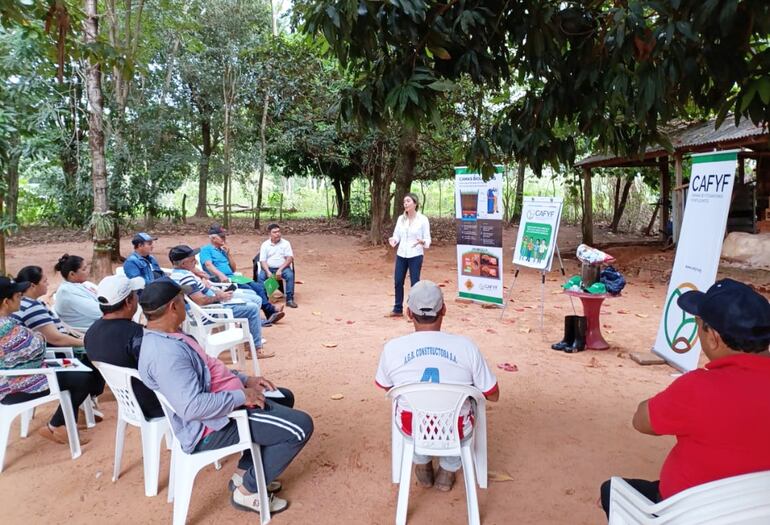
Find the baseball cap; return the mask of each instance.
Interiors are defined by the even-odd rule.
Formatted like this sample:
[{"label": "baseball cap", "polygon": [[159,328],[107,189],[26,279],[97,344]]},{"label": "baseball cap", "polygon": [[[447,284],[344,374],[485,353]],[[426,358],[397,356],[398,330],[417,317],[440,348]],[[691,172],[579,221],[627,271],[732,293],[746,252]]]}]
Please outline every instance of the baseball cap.
[{"label": "baseball cap", "polygon": [[24,292],[31,286],[31,282],[18,282],[13,279],[6,277],[0,277],[0,300],[11,298],[15,293]]},{"label": "baseball cap", "polygon": [[97,288],[97,299],[101,305],[109,306],[116,305],[130,295],[132,291],[140,290],[144,288],[145,284],[144,279],[140,277],[129,278],[124,275],[114,275],[103,278]]},{"label": "baseball cap", "polygon": [[185,291],[185,288],[180,285],[175,281],[167,277],[162,277],[151,282],[146,285],[141,295],[139,303],[143,310],[151,312],[160,308],[168,303],[173,299],[181,292]]},{"label": "baseball cap", "polygon": [[421,280],[411,288],[408,296],[407,303],[410,310],[416,315],[434,317],[438,315],[444,304],[442,291],[438,285],[431,281],[427,280]]},{"label": "baseball cap", "polygon": [[759,341],[770,338],[770,304],[768,300],[745,284],[731,279],[722,279],[711,286],[705,293],[698,291],[690,291],[683,294],[678,298],[677,303],[684,311],[700,318],[720,334],[744,340]]},{"label": "baseball cap", "polygon": [[157,237],[153,237],[145,232],[140,232],[135,235],[132,239],[132,244],[137,245],[143,243],[152,241],[157,240]]},{"label": "baseball cap", "polygon": [[223,229],[220,225],[216,224],[210,227],[208,231],[208,235],[213,235],[226,236],[227,233],[225,229]]},{"label": "baseball cap", "polygon": [[171,248],[169,252],[169,259],[172,263],[180,261],[197,254],[200,252],[200,248],[193,249],[187,245],[179,245]]}]

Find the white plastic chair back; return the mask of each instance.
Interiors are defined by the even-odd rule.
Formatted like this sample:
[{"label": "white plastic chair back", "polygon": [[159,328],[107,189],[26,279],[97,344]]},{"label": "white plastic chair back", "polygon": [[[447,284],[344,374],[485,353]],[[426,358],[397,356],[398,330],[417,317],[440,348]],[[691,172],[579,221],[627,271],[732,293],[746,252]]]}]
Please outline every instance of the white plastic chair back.
[{"label": "white plastic chair back", "polygon": [[115,457],[113,475],[113,483],[119,479],[126,428],[127,424],[140,428],[141,433],[145,488],[145,494],[149,497],[157,495],[158,487],[161,441],[165,435],[167,448],[171,449],[171,437],[168,423],[165,417],[147,419],[142,411],[133,389],[132,378],[142,381],[137,371],[130,368],[117,366],[101,362],[94,362],[112,391],[118,404],[118,412],[115,447]]},{"label": "white plastic chair back", "polygon": [[125,276],[125,272],[123,266],[121,265],[115,268],[114,274],[120,276]]},{"label": "white plastic chair back", "polygon": [[[482,392],[472,386],[431,383],[416,383],[393,388],[388,394],[392,401],[393,480],[400,483],[396,519],[397,525],[404,525],[406,521],[412,462],[414,453],[431,456],[460,456],[462,461],[468,511],[468,522],[472,525],[479,525],[480,519],[475,485],[477,477],[480,488],[487,488],[486,423],[485,411],[486,401]],[[475,401],[473,432],[461,439],[458,423],[463,405],[468,398]],[[397,420],[396,402],[400,398],[405,400],[412,414],[412,436],[406,436],[401,432]]]},{"label": "white plastic chair back", "polygon": [[[185,295],[185,300],[189,307],[189,314],[192,318],[190,323],[191,333],[203,348],[207,355],[217,358],[222,352],[230,351],[233,364],[245,362],[245,356],[241,355],[241,344],[249,345],[255,377],[261,375],[254,342],[249,329],[248,320],[234,317],[231,309],[225,307],[219,308],[202,308]],[[216,326],[223,329],[215,333],[212,331]]]},{"label": "white plastic chair back", "polygon": [[[247,410],[237,410],[227,415],[236,421],[239,435],[239,442],[233,445],[213,450],[189,454],[183,451],[175,435],[173,441],[169,491],[168,502],[174,501],[173,518],[173,525],[181,525],[185,524],[195,478],[200,470],[208,465],[217,463],[223,457],[247,450],[251,450],[260,501],[260,525],[265,525],[270,522],[271,518],[269,507],[269,499],[262,461],[260,447],[253,443],[251,436]],[[173,408],[165,397],[160,392],[155,391],[168,420],[169,424],[175,415]],[[169,426],[173,435],[173,426]]]},{"label": "white plastic chair back", "polygon": [[0,473],[4,467],[4,460],[10,434],[11,425],[17,416],[22,416],[21,437],[26,438],[29,426],[29,422],[36,407],[51,402],[58,401],[61,406],[69,441],[72,460],[78,458],[82,453],[70,395],[69,391],[60,391],[55,371],[51,369],[17,369],[15,370],[0,370],[0,376],[11,377],[25,375],[34,375],[39,374],[46,375],[50,394],[46,396],[21,403],[8,405],[0,404]]},{"label": "white plastic chair back", "polygon": [[610,489],[610,506],[609,525],[651,525],[655,524],[684,525],[706,524],[711,525],[757,525],[770,523],[770,470],[722,479],[690,488],[658,503],[654,503],[639,493],[622,478],[612,477]]}]

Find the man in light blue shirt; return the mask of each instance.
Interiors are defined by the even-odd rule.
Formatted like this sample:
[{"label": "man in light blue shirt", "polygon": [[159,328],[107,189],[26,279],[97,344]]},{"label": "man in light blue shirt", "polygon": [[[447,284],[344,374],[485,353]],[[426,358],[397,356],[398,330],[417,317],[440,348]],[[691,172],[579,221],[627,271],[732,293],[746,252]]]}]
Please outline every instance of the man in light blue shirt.
[{"label": "man in light blue shirt", "polygon": [[132,240],[134,251],[126,259],[123,266],[124,272],[128,278],[141,277],[145,280],[145,284],[148,284],[157,278],[162,277],[164,273],[156,259],[151,254],[154,248],[153,242],[158,239],[146,233],[142,232],[136,234]]},{"label": "man in light blue shirt", "polygon": [[[204,270],[215,280],[219,282],[230,282],[237,268],[226,243],[226,231],[218,225],[214,225],[209,230],[210,243],[200,248],[200,263]],[[249,280],[249,282],[235,284],[240,288],[251,290],[259,296],[262,301],[262,309],[270,325],[284,317],[283,307],[277,308],[270,303],[264,287],[260,282]]]}]

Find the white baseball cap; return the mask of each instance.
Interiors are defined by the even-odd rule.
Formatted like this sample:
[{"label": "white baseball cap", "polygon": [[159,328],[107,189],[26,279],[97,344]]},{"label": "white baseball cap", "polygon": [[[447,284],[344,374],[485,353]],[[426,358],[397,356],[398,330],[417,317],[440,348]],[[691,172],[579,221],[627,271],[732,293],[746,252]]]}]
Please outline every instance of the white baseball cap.
[{"label": "white baseball cap", "polygon": [[409,309],[416,315],[434,317],[438,315],[444,304],[441,288],[433,282],[428,280],[421,280],[410,289],[407,302]]},{"label": "white baseball cap", "polygon": [[124,275],[113,275],[104,278],[99,284],[97,288],[97,298],[100,304],[107,306],[116,305],[126,298],[133,291],[144,289],[145,282],[142,277],[129,278]]}]

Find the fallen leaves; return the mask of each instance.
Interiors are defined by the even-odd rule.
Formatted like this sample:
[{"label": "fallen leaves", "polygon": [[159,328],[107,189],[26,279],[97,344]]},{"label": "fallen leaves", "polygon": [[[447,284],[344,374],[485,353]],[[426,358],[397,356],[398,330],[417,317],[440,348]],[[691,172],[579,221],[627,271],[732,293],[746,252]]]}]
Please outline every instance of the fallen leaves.
[{"label": "fallen leaves", "polygon": [[337,393],[330,396],[330,399],[335,400],[340,400],[344,399],[344,395],[342,394]]},{"label": "fallen leaves", "polygon": [[643,318],[647,318],[650,316],[646,314],[636,313],[636,317]]},{"label": "fallen leaves", "polygon": [[325,342],[327,343],[322,343],[322,346],[326,348],[335,348],[339,345],[337,343]]},{"label": "fallen leaves", "polygon": [[601,367],[601,363],[599,361],[596,357],[591,357],[589,363],[585,365],[586,367],[593,368],[599,368]]},{"label": "fallen leaves", "polygon": [[322,312],[318,311],[314,311],[313,310],[312,315],[317,316],[321,316],[322,314]]},{"label": "fallen leaves", "polygon": [[495,482],[501,482],[514,481],[514,478],[510,477],[512,476],[506,472],[488,471],[488,480]]},{"label": "fallen leaves", "polygon": [[486,332],[492,334],[496,334],[499,333],[495,330],[491,328],[488,328],[487,327]]},{"label": "fallen leaves", "polygon": [[531,329],[527,327],[526,327],[519,329],[519,332],[522,333],[527,334],[531,332]]}]

